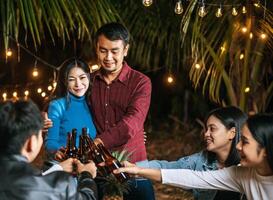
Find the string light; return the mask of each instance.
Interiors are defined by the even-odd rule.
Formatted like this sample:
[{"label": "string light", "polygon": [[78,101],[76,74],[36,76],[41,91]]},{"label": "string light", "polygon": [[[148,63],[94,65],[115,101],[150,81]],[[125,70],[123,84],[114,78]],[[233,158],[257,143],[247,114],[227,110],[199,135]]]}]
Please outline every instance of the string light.
[{"label": "string light", "polygon": [[[224,4],[220,7],[215,3],[204,3],[204,0],[198,0],[198,2],[200,5],[198,10],[198,14],[200,17],[204,17],[208,13],[205,7],[206,6],[212,7],[216,7],[217,6],[218,8],[215,14],[217,16],[215,17],[220,17],[223,15],[223,11],[222,7],[232,8],[231,9],[233,10],[231,12],[233,16],[237,16],[239,14],[237,10],[240,6],[241,7],[241,11],[244,15],[245,14],[247,13],[247,9],[245,5],[242,6],[242,3],[234,4]],[[183,8],[182,1],[183,0],[176,0],[176,2],[174,12],[177,14],[182,14],[184,10]],[[143,5],[146,7],[148,7],[152,5],[153,4],[153,0],[142,0]],[[258,8],[260,8],[262,4],[261,5],[260,0],[258,0],[252,4]],[[266,6],[266,2],[265,4],[264,8]]]},{"label": "string light", "polygon": [[241,61],[244,57],[244,54],[240,54],[239,60],[240,59]]},{"label": "string light", "polygon": [[37,90],[37,93],[41,93],[42,91],[41,87],[40,89],[39,87]]},{"label": "string light", "polygon": [[32,75],[33,77],[37,77],[39,74],[37,67],[37,60],[35,60],[34,68],[32,72]]},{"label": "string light", "polygon": [[[34,57],[35,57],[36,60],[35,61],[34,68],[38,69],[37,68],[37,60],[38,60],[45,65],[55,70],[54,73],[57,73],[55,72],[56,70],[58,71],[63,64],[63,63],[59,66],[54,66],[48,63],[44,60],[37,56],[25,47],[16,41],[16,39],[15,39],[10,36],[8,38],[15,42],[18,48],[18,53],[17,51],[18,59],[18,63],[20,60],[20,48],[22,48],[25,52]],[[7,60],[7,57],[11,57],[13,54],[12,50],[9,47],[5,52],[6,58]],[[16,99],[18,98],[18,91],[14,91],[12,94],[12,97]],[[29,96],[30,92],[29,90],[22,90],[25,92],[21,92],[25,95],[23,96]],[[5,92],[4,93],[3,91],[2,96],[5,101],[8,97],[8,94]],[[52,84],[55,88],[57,84],[55,80],[56,77],[54,75],[54,79],[52,83]],[[39,74],[37,69],[37,74],[36,73],[34,69],[34,74],[31,75],[36,76],[37,75]],[[9,90],[13,90],[12,88],[13,86],[10,87]],[[18,86],[16,86],[16,90],[18,89]],[[40,87],[39,92],[41,89],[41,93],[40,91],[41,94],[42,90]],[[7,86],[6,84],[5,88],[10,86]],[[29,83],[28,86],[26,87],[29,87]],[[1,90],[1,86],[0,88]],[[46,96],[46,93],[45,94]]]},{"label": "string light", "polygon": [[184,13],[183,12],[183,6],[181,0],[179,0],[178,2],[177,0],[175,7],[174,12],[179,15],[180,14]]},{"label": "string light", "polygon": [[154,0],[143,0],[142,2],[145,7],[148,7],[152,5],[153,1]]},{"label": "string light", "polygon": [[232,9],[232,14],[233,16],[237,16],[238,14],[237,10],[234,6]]},{"label": "string light", "polygon": [[221,5],[220,5],[215,14],[216,17],[218,18],[222,17],[222,9]]},{"label": "string light", "polygon": [[26,90],[25,89],[24,94],[26,97],[29,96],[29,92],[30,91]]},{"label": "string light", "polygon": [[42,97],[45,97],[46,95],[45,91],[44,93],[43,91],[41,94]]},{"label": "string light", "polygon": [[251,31],[249,37],[251,40],[253,37],[253,33]]},{"label": "string light", "polygon": [[242,8],[242,13],[245,14],[247,13],[246,7],[244,5]]},{"label": "string light", "polygon": [[248,32],[247,31],[247,27],[243,26],[245,27],[242,27],[241,31],[244,33]]},{"label": "string light", "polygon": [[11,57],[12,56],[12,52],[10,48],[9,47],[6,51],[6,57]]},{"label": "string light", "polygon": [[7,93],[3,93],[2,96],[4,100],[5,102],[7,98]]},{"label": "string light", "polygon": [[56,89],[57,83],[55,80],[52,85],[53,85],[54,89],[55,87]]},{"label": "string light", "polygon": [[250,92],[250,87],[246,87],[244,91],[246,93]]},{"label": "string light", "polygon": [[172,75],[170,75],[167,77],[167,81],[170,85],[171,84],[174,82],[174,77],[173,79]]},{"label": "string light", "polygon": [[100,68],[99,65],[95,64],[96,65],[92,65],[91,68],[91,72],[93,72],[99,69]]},{"label": "string light", "polygon": [[51,91],[53,88],[50,84],[47,89],[49,90],[47,91]]},{"label": "string light", "polygon": [[13,97],[16,98],[17,96],[17,92],[15,92],[17,91],[13,92]]},{"label": "string light", "polygon": [[196,63],[195,66],[196,69],[200,69],[201,67],[202,66],[198,63]]},{"label": "string light", "polygon": [[254,2],[254,6],[258,8],[262,7],[260,5],[260,1],[259,0],[256,2]]},{"label": "string light", "polygon": [[266,39],[267,35],[264,33],[263,32],[260,36],[260,37],[262,40]]},{"label": "string light", "polygon": [[200,17],[204,17],[207,13],[207,11],[206,11],[204,2],[202,2],[202,5],[199,9],[198,14]]}]

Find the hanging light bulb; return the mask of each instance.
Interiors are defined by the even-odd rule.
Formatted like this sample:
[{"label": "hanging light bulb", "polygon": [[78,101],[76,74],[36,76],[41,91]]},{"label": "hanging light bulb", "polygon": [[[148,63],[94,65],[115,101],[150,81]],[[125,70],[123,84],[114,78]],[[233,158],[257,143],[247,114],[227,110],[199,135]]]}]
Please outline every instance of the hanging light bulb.
[{"label": "hanging light bulb", "polygon": [[2,95],[2,96],[4,100],[5,102],[7,98],[7,93],[5,91]]},{"label": "hanging light bulb", "polygon": [[198,14],[200,17],[203,17],[207,14],[204,3],[199,9]]},{"label": "hanging light bulb", "polygon": [[12,56],[12,52],[10,48],[9,47],[6,51],[6,57],[11,57]]},{"label": "hanging light bulb", "polygon": [[37,67],[37,60],[35,60],[34,68],[32,72],[32,75],[33,77],[37,77],[39,74]]},{"label": "hanging light bulb", "polygon": [[26,97],[29,95],[29,91],[27,90],[25,90],[24,93]]},{"label": "hanging light bulb", "polygon": [[242,13],[245,14],[247,13],[246,7],[244,5],[242,8]]},{"label": "hanging light bulb", "polygon": [[91,72],[93,72],[99,69],[100,68],[99,65],[95,64],[91,66]]},{"label": "hanging light bulb", "polygon": [[183,13],[183,6],[181,0],[180,0],[178,1],[177,1],[175,6],[175,10],[174,10],[177,15],[178,13],[178,15]]},{"label": "hanging light bulb", "polygon": [[44,93],[43,91],[41,94],[42,97],[45,97],[46,95],[45,91]]},{"label": "hanging light bulb", "polygon": [[13,92],[13,97],[16,98],[17,96],[17,92],[15,92],[17,91]]},{"label": "hanging light bulb", "polygon": [[235,7],[233,7],[232,10],[232,14],[233,16],[237,16],[238,14],[238,13]]},{"label": "hanging light bulb", "polygon": [[39,74],[39,73],[36,67],[34,68],[32,73],[33,77],[37,77]]},{"label": "hanging light bulb", "polygon": [[142,2],[145,7],[148,7],[152,5],[153,1],[154,0],[143,0]]},{"label": "hanging light bulb", "polygon": [[42,91],[41,87],[40,89],[39,87],[37,90],[37,93],[41,93]]},{"label": "hanging light bulb", "polygon": [[215,14],[216,17],[218,18],[222,16],[222,11],[221,4],[219,8],[218,8],[216,13]]},{"label": "hanging light bulb", "polygon": [[250,91],[250,87],[246,87],[244,91],[245,93],[249,93]]},{"label": "hanging light bulb", "polygon": [[200,69],[201,67],[202,66],[198,63],[196,63],[195,66],[196,69]]},{"label": "hanging light bulb", "polygon": [[260,2],[259,0],[255,2],[254,1],[254,6],[258,8],[261,7]]},{"label": "hanging light bulb", "polygon": [[267,35],[265,33],[261,33],[260,38],[264,40],[265,38],[266,40]]},{"label": "hanging light bulb", "polygon": [[53,88],[50,84],[47,89],[49,90],[47,91],[51,91]]},{"label": "hanging light bulb", "polygon": [[247,31],[247,27],[243,26],[245,27],[242,27],[241,31],[244,33],[248,32]]},{"label": "hanging light bulb", "polygon": [[249,37],[251,40],[253,38],[253,34],[254,33],[250,32]]},{"label": "hanging light bulb", "polygon": [[169,75],[167,78],[167,83],[172,84],[174,81],[174,79],[172,75]]},{"label": "hanging light bulb", "polygon": [[54,80],[52,84],[55,89],[57,85],[57,84],[56,80],[55,82]]}]

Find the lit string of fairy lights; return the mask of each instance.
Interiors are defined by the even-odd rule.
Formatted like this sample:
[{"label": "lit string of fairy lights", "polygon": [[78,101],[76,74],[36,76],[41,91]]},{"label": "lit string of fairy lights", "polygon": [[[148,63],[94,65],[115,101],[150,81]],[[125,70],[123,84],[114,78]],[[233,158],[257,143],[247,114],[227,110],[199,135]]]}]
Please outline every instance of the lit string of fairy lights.
[{"label": "lit string of fairy lights", "polygon": [[[215,14],[215,15],[217,18],[222,17],[223,13],[223,10],[231,9],[231,13],[233,16],[237,16],[238,15],[240,11],[238,10],[241,9],[241,14],[245,14],[247,13],[247,9],[245,5],[243,3],[237,4],[227,4],[221,3],[221,2],[217,4],[215,3],[208,3],[204,0],[199,0],[201,1],[198,1],[199,6],[198,9],[198,14],[200,17],[204,17],[208,14],[208,10],[207,7],[215,7],[217,8]],[[177,15],[181,15],[183,13],[184,9],[183,4],[187,4],[185,2],[190,0],[177,0],[175,5],[174,7],[174,11]],[[153,0],[142,0],[142,4],[146,7],[150,7],[153,3]],[[258,0],[253,3],[253,5],[256,7],[262,7],[262,5],[260,2],[260,0]],[[266,0],[265,0],[264,7],[264,12],[265,14],[266,6]]]},{"label": "lit string of fairy lights", "polygon": [[[197,2],[198,6],[198,14],[201,18],[205,17],[208,13],[209,8],[211,11],[212,7],[216,7],[217,8],[215,14],[216,17],[219,18],[223,16],[223,12],[230,12],[232,16],[236,16],[240,14],[240,13],[244,15],[248,12],[246,6],[246,2],[244,3],[235,4],[235,3],[230,4],[218,3],[219,4],[213,3],[208,3],[204,1],[206,0],[200,0]],[[174,12],[178,15],[180,15],[184,12],[183,4],[187,4],[185,2],[190,0],[177,0],[174,8]],[[253,2],[253,6],[257,8],[262,8],[263,10],[263,19],[265,22],[266,18],[267,4],[266,0],[264,0],[264,5],[261,4],[260,0],[257,0]],[[254,34],[244,26],[241,29],[241,33],[245,34],[249,33],[249,38],[252,39]],[[153,0],[142,0],[142,2],[145,7],[149,7],[153,4]],[[169,74],[167,77],[167,81],[169,84],[173,84],[174,80],[173,74]],[[264,40],[267,38],[267,34],[263,32],[261,32],[258,37],[262,40]],[[195,66],[196,69],[200,69],[201,65],[198,63],[196,63]],[[250,90],[249,86],[245,88],[245,93],[248,93]],[[244,59],[244,54],[240,54],[240,60]],[[226,49],[223,47],[221,47],[221,51],[223,51]]]},{"label": "lit string of fairy lights", "polygon": [[[17,59],[19,63],[21,59],[20,56],[20,49],[22,49],[28,54],[32,56],[35,60],[34,67],[32,73],[33,78],[36,79],[39,75],[39,73],[37,65],[37,61],[52,69],[53,69],[53,80],[50,84],[49,82],[47,87],[45,90],[44,87],[45,83],[35,83],[35,81],[26,83],[26,84],[4,85],[1,86],[0,90],[2,98],[3,101],[10,99],[17,99],[22,97],[27,98],[32,94],[33,94],[35,89],[33,88],[36,88],[36,92],[43,98],[49,96],[56,86],[56,75],[58,68],[58,66],[56,66],[52,65],[40,57],[33,53],[28,49],[13,38],[13,37],[9,36],[9,39],[13,41],[17,44]],[[13,56],[13,52],[11,48],[7,48],[5,56],[6,56],[6,63]]]}]

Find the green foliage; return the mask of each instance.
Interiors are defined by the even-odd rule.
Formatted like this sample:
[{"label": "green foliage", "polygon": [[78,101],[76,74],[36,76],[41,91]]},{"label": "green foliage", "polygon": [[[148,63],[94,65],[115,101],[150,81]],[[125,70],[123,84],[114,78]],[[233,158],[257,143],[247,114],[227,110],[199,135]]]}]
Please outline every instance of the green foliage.
[{"label": "green foliage", "polygon": [[66,40],[70,40],[72,36],[81,40],[85,39],[90,40],[93,33],[103,24],[110,21],[116,21],[120,19],[118,14],[112,4],[109,0],[52,0],[9,0],[0,2],[1,10],[1,32],[4,38],[5,48],[8,49],[9,36],[14,37],[18,42],[19,34],[22,34],[27,42],[29,34],[36,49],[41,43],[42,39],[44,39],[48,33],[54,44],[56,38],[61,38],[65,46]]}]

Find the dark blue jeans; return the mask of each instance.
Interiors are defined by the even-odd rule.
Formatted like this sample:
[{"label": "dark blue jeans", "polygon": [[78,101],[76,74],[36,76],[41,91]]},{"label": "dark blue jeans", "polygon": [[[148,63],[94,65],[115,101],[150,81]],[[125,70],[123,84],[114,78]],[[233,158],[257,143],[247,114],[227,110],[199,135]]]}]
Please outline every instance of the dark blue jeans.
[{"label": "dark blue jeans", "polygon": [[154,192],[152,184],[150,180],[142,178],[135,178],[137,179],[132,179],[129,181],[130,189],[129,193],[128,194],[124,194],[124,200],[155,200]]},{"label": "dark blue jeans", "polygon": [[[141,178],[136,178],[138,179],[133,178],[128,181],[129,185],[129,192],[126,194],[124,194],[124,200],[155,200],[154,192],[152,184],[150,180]],[[104,179],[96,178],[95,180],[97,184],[98,188],[98,200],[100,200],[103,198],[104,192],[104,185],[105,181]]]}]

